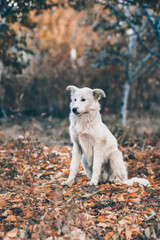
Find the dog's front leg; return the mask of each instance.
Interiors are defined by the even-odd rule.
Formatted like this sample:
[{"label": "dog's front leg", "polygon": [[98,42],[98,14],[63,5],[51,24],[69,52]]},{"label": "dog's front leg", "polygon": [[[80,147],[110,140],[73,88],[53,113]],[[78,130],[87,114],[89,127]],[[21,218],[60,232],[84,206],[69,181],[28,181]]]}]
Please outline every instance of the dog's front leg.
[{"label": "dog's front leg", "polygon": [[101,151],[97,150],[94,150],[94,155],[92,175],[91,181],[87,184],[92,185],[97,185],[98,183],[101,172],[102,164],[103,162],[103,158],[101,154]]},{"label": "dog's front leg", "polygon": [[67,185],[72,179],[72,185],[75,181],[75,179],[78,172],[81,159],[82,155],[82,153],[80,147],[77,143],[74,143],[73,148],[72,154],[72,158],[70,167],[70,171],[69,178],[68,177],[67,181],[62,182],[62,185]]}]

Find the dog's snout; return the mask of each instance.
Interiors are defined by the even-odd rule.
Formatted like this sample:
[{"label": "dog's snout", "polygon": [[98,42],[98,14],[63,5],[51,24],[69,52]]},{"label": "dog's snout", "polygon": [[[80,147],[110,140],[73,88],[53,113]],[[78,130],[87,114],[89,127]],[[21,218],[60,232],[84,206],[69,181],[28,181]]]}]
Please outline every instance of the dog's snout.
[{"label": "dog's snout", "polygon": [[77,108],[75,106],[73,109],[72,107],[72,112],[75,114],[77,114]]}]

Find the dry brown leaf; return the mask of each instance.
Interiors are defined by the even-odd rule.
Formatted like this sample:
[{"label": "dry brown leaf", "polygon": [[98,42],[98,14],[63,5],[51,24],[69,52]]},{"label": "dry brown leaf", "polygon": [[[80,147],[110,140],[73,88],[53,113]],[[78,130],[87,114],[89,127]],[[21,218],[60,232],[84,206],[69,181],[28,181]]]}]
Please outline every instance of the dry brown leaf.
[{"label": "dry brown leaf", "polygon": [[137,160],[141,161],[144,157],[144,153],[142,152],[138,152],[140,153],[136,153],[135,156]]},{"label": "dry brown leaf", "polygon": [[115,232],[109,232],[105,235],[104,239],[106,240],[113,239],[114,233]]},{"label": "dry brown leaf", "polygon": [[26,216],[29,218],[33,216],[33,214],[30,210],[30,206],[27,206],[26,212]]},{"label": "dry brown leaf", "polygon": [[72,187],[72,181],[71,179],[68,183],[68,186],[71,187]]},{"label": "dry brown leaf", "polygon": [[153,152],[153,156],[159,158],[160,158],[160,152]]},{"label": "dry brown leaf", "polygon": [[18,219],[15,218],[17,217],[13,215],[9,215],[5,220],[5,221],[9,221],[14,222]]},{"label": "dry brown leaf", "polygon": [[117,221],[117,219],[116,215],[112,214],[105,216],[108,218],[106,219]]},{"label": "dry brown leaf", "polygon": [[139,233],[139,227],[137,226],[127,226],[125,232],[126,240],[128,240],[132,239],[133,232],[134,233]]},{"label": "dry brown leaf", "polygon": [[128,201],[130,203],[135,203],[139,204],[141,200],[141,199],[137,197],[138,198],[129,198]]},{"label": "dry brown leaf", "polygon": [[[0,178],[0,182],[2,186],[2,193],[0,197],[0,214],[1,220],[5,225],[12,224],[20,230],[14,238],[18,236],[22,238],[26,238],[28,233],[24,229],[24,222],[28,224],[28,230],[32,237],[39,240],[40,232],[44,231],[44,238],[49,239],[53,234],[59,238],[70,235],[67,233],[72,231],[78,227],[85,232],[89,232],[91,240],[95,227],[97,230],[97,238],[109,239],[113,239],[117,237],[121,239],[138,239],[138,236],[144,238],[144,230],[148,224],[156,222],[159,216],[158,202],[159,192],[159,188],[157,162],[157,155],[149,151],[149,158],[146,157],[148,152],[140,153],[139,160],[142,154],[145,158],[148,169],[151,169],[155,173],[146,177],[151,181],[152,188],[143,189],[136,183],[132,186],[110,184],[108,183],[99,185],[95,187],[87,187],[88,178],[84,175],[84,171],[79,172],[78,184],[73,185],[69,183],[70,189],[61,185],[61,181],[67,180],[61,177],[65,174],[67,178],[69,174],[70,152],[69,147],[54,146],[56,147],[47,147],[40,145],[37,146],[29,140],[25,140],[13,141],[6,146],[0,151],[4,156],[6,160],[0,162],[2,178]],[[134,176],[137,171],[140,175],[145,171],[148,175],[152,172],[140,167],[144,166],[143,157],[139,163],[134,159],[128,159],[128,166],[130,174]],[[135,149],[132,147],[122,149],[127,156],[127,151],[134,156]],[[0,229],[0,235],[9,237],[1,226]],[[62,228],[64,219],[69,225],[69,229]],[[156,212],[153,218],[150,211]],[[34,218],[36,225],[30,220]],[[50,209],[54,209],[53,213]],[[80,169],[83,169],[81,164]]]},{"label": "dry brown leaf", "polygon": [[99,227],[105,228],[108,227],[108,223],[104,223],[100,222],[96,225]]},{"label": "dry brown leaf", "polygon": [[11,238],[13,238],[17,237],[18,232],[18,228],[15,228],[11,230],[12,231],[7,232],[7,236]]},{"label": "dry brown leaf", "polygon": [[97,219],[98,222],[105,223],[107,222],[106,216],[102,215],[100,216],[98,216]]},{"label": "dry brown leaf", "polygon": [[2,208],[6,206],[6,202],[5,199],[0,196],[0,205]]},{"label": "dry brown leaf", "polygon": [[83,186],[86,186],[88,182],[86,181],[84,181],[82,182]]},{"label": "dry brown leaf", "polygon": [[66,147],[64,147],[61,149],[61,153],[67,153],[71,151]]}]

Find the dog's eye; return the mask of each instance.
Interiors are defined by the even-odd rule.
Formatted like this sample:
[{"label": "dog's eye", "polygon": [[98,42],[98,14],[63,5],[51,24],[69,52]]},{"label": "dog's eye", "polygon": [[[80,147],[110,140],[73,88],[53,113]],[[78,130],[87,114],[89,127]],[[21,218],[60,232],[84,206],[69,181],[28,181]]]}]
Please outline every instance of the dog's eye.
[{"label": "dog's eye", "polygon": [[87,100],[84,98],[81,99],[82,103],[83,102]]},{"label": "dog's eye", "polygon": [[77,100],[75,97],[74,101],[76,102]]}]

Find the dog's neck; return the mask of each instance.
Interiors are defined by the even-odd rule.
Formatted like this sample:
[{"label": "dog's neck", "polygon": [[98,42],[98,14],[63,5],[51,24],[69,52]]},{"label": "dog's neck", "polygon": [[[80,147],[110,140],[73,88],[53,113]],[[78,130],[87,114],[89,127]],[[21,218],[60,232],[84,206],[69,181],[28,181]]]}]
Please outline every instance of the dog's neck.
[{"label": "dog's neck", "polygon": [[88,124],[89,126],[90,127],[95,126],[96,123],[100,121],[101,121],[101,117],[100,112],[96,110],[92,110],[92,111],[84,113],[80,115],[76,115],[72,113],[70,115],[70,122],[72,127],[73,127],[78,124],[79,126],[83,126],[83,127],[87,128]]}]

